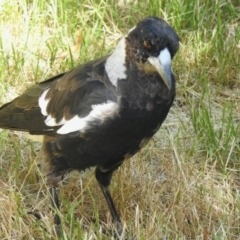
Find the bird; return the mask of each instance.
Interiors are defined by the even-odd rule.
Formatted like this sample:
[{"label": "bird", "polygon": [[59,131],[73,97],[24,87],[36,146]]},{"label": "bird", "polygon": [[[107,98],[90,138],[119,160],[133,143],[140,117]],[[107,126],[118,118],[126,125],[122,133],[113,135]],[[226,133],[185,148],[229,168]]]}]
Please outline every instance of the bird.
[{"label": "bird", "polygon": [[[0,109],[0,128],[5,129],[27,132],[33,135],[43,135],[42,151],[44,165],[47,171],[46,177],[51,197],[51,203],[54,208],[60,210],[60,203],[58,193],[58,186],[66,174],[73,170],[83,171],[88,168],[95,167],[95,177],[106,200],[118,237],[123,233],[123,224],[115,205],[109,189],[113,174],[122,164],[125,160],[130,158],[140,150],[153,136],[158,130],[167,116],[175,98],[176,90],[175,76],[172,71],[172,61],[179,48],[180,39],[176,31],[163,19],[152,15],[139,21],[118,43],[114,51],[107,55],[80,65],[68,71],[57,75],[47,80],[38,83],[29,88],[21,95],[10,102],[3,105]],[[54,217],[54,224],[58,235],[61,231],[61,221],[57,212]]]}]

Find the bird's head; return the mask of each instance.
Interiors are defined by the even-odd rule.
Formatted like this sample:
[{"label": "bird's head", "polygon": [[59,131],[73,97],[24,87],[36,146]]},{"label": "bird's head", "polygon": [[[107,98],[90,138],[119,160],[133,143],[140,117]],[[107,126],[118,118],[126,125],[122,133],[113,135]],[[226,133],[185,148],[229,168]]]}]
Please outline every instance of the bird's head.
[{"label": "bird's head", "polygon": [[155,17],[148,17],[138,23],[135,27],[131,29],[126,37],[126,50],[128,57],[135,61],[140,69],[140,70],[145,71],[148,75],[156,72],[160,75],[168,89],[171,89],[172,83],[171,61],[177,51],[179,47],[179,38],[177,34],[173,28],[167,23],[162,19]]}]

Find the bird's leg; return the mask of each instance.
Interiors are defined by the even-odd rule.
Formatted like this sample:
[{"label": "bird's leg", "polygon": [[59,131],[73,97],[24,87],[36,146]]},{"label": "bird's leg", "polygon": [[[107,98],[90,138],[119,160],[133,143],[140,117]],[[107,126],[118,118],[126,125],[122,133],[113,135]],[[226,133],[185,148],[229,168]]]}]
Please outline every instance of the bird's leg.
[{"label": "bird's leg", "polygon": [[113,172],[117,168],[109,170],[105,172],[101,171],[97,166],[95,173],[96,178],[99,184],[104,196],[106,200],[112,216],[113,220],[113,221],[116,225],[118,235],[121,236],[123,229],[123,228],[120,217],[117,211],[114,203],[108,188],[110,184]]},{"label": "bird's leg", "polygon": [[[59,200],[58,196],[57,187],[51,187],[50,190],[51,200],[51,204],[53,208],[54,209],[59,210],[60,204],[59,205]],[[56,232],[59,237],[61,234],[61,221],[59,215],[56,213],[55,212],[54,219],[54,223]]]},{"label": "bird's leg", "polygon": [[107,202],[109,208],[113,219],[113,221],[116,225],[117,231],[119,235],[120,236],[121,236],[123,229],[123,228],[120,217],[117,211],[112,198],[109,191],[108,187],[103,186],[99,183],[101,189]]},{"label": "bird's leg", "polygon": [[54,217],[54,222],[56,234],[57,234],[59,238],[61,235],[61,221],[58,213],[60,208],[60,206],[57,188],[58,188],[59,184],[63,179],[64,176],[67,171],[65,170],[61,171],[53,171],[47,174],[47,183],[50,187],[49,192],[50,190],[51,200],[51,205],[53,210],[55,210]]},{"label": "bird's leg", "polygon": [[[58,195],[57,188],[58,184],[63,177],[63,174],[59,176],[61,177],[55,177],[55,175],[51,173],[52,174],[48,174],[47,177],[48,185],[51,185],[50,189],[49,189],[51,197],[51,203],[52,209],[54,209],[58,211],[60,207]],[[58,236],[60,237],[61,235],[61,221],[59,215],[58,215],[55,210],[54,216],[54,220],[55,230]],[[41,215],[38,213],[30,211],[28,214],[32,214],[33,215],[39,220],[41,219]],[[53,181],[54,180],[56,181]]]}]

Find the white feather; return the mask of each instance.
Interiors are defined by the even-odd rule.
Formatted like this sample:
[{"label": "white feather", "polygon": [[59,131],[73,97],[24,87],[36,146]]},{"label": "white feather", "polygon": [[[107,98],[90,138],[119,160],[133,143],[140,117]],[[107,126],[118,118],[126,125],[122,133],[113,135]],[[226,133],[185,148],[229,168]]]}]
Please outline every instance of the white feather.
[{"label": "white feather", "polygon": [[50,99],[45,99],[47,92],[48,94],[49,89],[46,89],[41,95],[38,100],[38,103],[41,110],[41,113],[45,116],[49,115],[47,114],[47,110],[45,109],[47,109],[47,105],[48,105]]},{"label": "white feather", "polygon": [[118,44],[115,50],[109,57],[106,62],[105,68],[110,81],[111,81],[114,86],[117,86],[117,81],[120,79],[124,79],[127,77],[126,75],[125,56],[126,58],[125,39],[124,37]]},{"label": "white feather", "polygon": [[48,126],[53,126],[51,127],[63,125],[65,122],[66,124],[66,120],[64,118],[62,119],[58,122],[55,121],[57,120],[50,115],[49,114],[45,120],[45,124]]},{"label": "white feather", "polygon": [[114,117],[117,113],[118,107],[117,103],[109,101],[105,103],[97,105],[92,105],[92,110],[86,117],[82,118],[76,115],[76,116],[69,120],[65,121],[65,122],[61,128],[56,132],[59,134],[67,134],[72,132],[79,131],[84,132],[89,127],[89,123],[97,119],[103,121],[107,118],[110,117]]}]

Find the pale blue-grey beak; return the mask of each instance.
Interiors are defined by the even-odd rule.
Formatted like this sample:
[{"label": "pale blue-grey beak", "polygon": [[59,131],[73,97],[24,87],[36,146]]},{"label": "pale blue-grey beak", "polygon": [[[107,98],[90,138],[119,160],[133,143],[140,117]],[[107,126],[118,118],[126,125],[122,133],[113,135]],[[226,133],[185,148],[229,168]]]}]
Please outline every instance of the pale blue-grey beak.
[{"label": "pale blue-grey beak", "polygon": [[171,61],[171,56],[169,50],[166,48],[160,52],[160,53],[158,57],[149,57],[148,60],[150,63],[156,70],[162,78],[165,84],[168,88],[170,90],[172,86],[172,80]]}]

